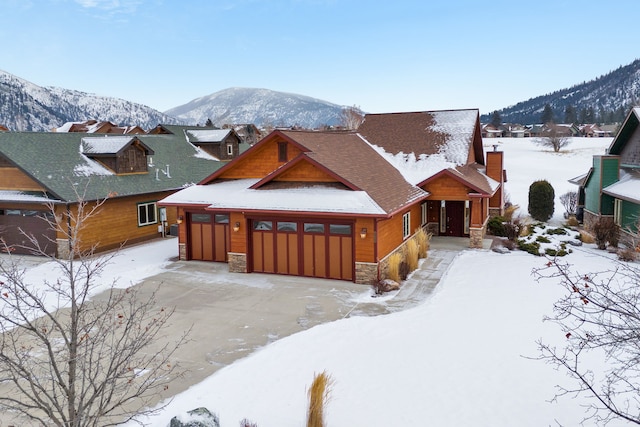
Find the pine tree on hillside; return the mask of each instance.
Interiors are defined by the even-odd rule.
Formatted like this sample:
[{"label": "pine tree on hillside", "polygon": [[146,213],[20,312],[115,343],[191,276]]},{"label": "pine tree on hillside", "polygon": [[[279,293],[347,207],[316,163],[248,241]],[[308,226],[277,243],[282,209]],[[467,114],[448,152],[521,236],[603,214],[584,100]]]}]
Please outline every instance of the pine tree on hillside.
[{"label": "pine tree on hillside", "polygon": [[578,120],[577,115],[575,108],[571,105],[567,105],[565,109],[564,116],[564,123],[569,124],[577,123]]},{"label": "pine tree on hillside", "polygon": [[490,124],[497,128],[498,127],[502,124],[502,119],[500,114],[497,110],[492,113]]},{"label": "pine tree on hillside", "polygon": [[554,113],[552,108],[550,104],[546,104],[542,113],[541,118],[541,122],[544,124],[553,123],[554,121]]}]

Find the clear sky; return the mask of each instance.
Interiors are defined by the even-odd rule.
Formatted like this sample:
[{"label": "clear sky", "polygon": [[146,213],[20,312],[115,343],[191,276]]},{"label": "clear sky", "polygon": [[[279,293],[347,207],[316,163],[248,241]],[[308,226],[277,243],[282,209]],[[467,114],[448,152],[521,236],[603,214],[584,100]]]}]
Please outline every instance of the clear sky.
[{"label": "clear sky", "polygon": [[482,114],[596,78],[638,58],[637,20],[640,15],[639,0],[508,0],[477,1],[449,0],[0,0],[0,69],[42,86],[56,86],[139,102],[162,111],[229,87],[254,87],[306,95],[342,105],[356,105],[368,112],[394,112],[478,107]]}]

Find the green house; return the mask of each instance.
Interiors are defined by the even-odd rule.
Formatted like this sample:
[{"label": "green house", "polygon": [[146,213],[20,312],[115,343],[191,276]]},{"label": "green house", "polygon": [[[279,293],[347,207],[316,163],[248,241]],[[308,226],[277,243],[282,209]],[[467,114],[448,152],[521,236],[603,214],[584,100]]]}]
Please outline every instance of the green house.
[{"label": "green house", "polygon": [[594,224],[601,219],[615,223],[620,229],[621,241],[634,246],[638,246],[640,210],[640,107],[636,107],[631,110],[613,141],[605,154],[593,156],[593,165],[587,174],[570,180],[580,186],[579,199],[579,205],[583,206],[584,211],[583,222],[587,230],[592,229]]}]

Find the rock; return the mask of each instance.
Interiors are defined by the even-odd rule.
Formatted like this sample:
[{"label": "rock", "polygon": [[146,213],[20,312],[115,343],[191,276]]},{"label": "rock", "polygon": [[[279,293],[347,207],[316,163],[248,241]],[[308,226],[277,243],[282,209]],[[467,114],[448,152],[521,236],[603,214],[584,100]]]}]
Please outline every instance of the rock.
[{"label": "rock", "polygon": [[218,416],[212,413],[205,407],[201,407],[186,412],[185,414],[181,414],[172,418],[168,427],[220,427]]},{"label": "rock", "polygon": [[510,250],[509,249],[503,246],[497,246],[493,248],[492,247],[492,251],[497,252],[495,253],[506,254],[510,252]]},{"label": "rock", "polygon": [[582,246],[582,241],[581,241],[577,239],[570,239],[572,240],[568,240],[567,243],[572,246]]},{"label": "rock", "polygon": [[400,288],[400,284],[397,282],[393,280],[389,279],[384,279],[378,283],[378,289],[382,292],[388,292],[401,289]]}]

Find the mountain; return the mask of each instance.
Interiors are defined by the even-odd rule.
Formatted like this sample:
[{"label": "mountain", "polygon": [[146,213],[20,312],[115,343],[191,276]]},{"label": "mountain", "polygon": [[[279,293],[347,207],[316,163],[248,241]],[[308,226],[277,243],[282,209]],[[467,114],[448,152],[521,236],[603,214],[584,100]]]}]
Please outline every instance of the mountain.
[{"label": "mountain", "polygon": [[[621,122],[632,106],[637,106],[640,99],[640,58],[630,64],[619,68],[593,80],[545,95],[536,97],[509,107],[498,110],[503,123],[516,123],[527,124],[540,123],[543,110],[547,104],[551,106],[556,122],[566,122],[565,117],[566,108],[570,106],[575,113],[577,121],[581,123],[608,123]],[[485,123],[490,122],[492,114],[481,115],[481,121]]]},{"label": "mountain", "polygon": [[0,70],[0,124],[4,125],[13,131],[49,131],[53,128],[62,126],[65,122],[83,121],[91,119],[110,121],[118,125],[137,125],[145,129],[150,129],[160,123],[173,124],[181,123],[180,121],[151,108],[143,105],[116,98],[104,97],[73,90],[51,87],[41,87],[4,71]]},{"label": "mountain", "polygon": [[217,127],[227,123],[253,123],[259,126],[292,126],[296,125],[306,128],[315,128],[325,125],[334,125],[339,123],[339,117],[343,107],[332,103],[306,96],[263,89],[234,87],[222,90],[209,95],[195,99],[183,105],[167,110],[165,114],[173,116],[186,122],[204,124],[209,118]]}]

